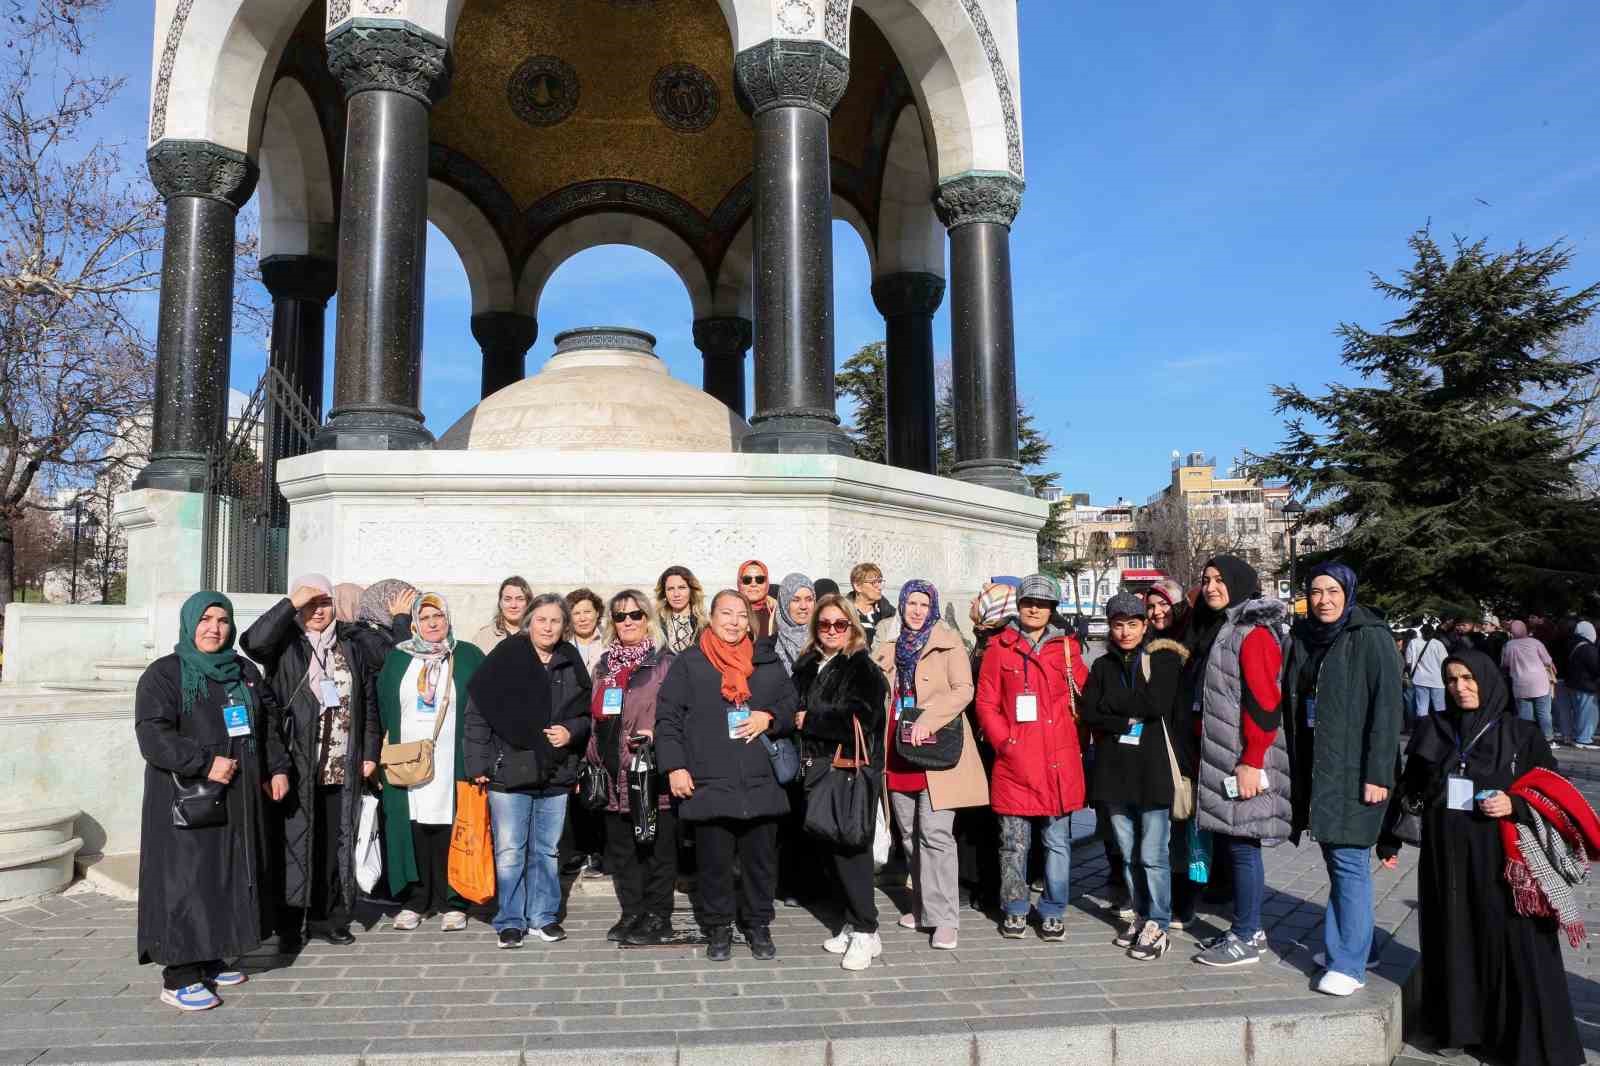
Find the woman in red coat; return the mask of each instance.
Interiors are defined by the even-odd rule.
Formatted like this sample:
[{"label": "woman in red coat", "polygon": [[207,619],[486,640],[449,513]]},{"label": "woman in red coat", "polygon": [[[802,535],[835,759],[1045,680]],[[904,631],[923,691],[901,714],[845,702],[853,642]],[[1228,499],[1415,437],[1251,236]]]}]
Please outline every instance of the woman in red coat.
[{"label": "woman in red coat", "polygon": [[1085,787],[1074,700],[1088,676],[1077,639],[1053,622],[1061,591],[1055,579],[1038,573],[1023,579],[1018,591],[1019,616],[988,644],[977,687],[976,710],[984,734],[997,751],[991,785],[991,806],[999,817],[1001,837],[1002,936],[1021,939],[1027,930],[1030,897],[1026,866],[1034,830],[1039,832],[1046,852],[1045,889],[1039,901],[1041,939],[1062,942],[1070,869],[1071,834],[1068,814],[1085,806]]}]

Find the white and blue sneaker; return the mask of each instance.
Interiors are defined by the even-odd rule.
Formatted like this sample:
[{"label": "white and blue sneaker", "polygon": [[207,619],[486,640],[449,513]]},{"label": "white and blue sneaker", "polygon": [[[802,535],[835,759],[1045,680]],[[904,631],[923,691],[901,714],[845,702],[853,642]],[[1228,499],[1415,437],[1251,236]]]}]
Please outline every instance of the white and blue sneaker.
[{"label": "white and blue sneaker", "polygon": [[240,985],[246,982],[247,976],[241,971],[230,969],[221,969],[210,980],[210,984],[216,987],[232,987]]},{"label": "white and blue sneaker", "polygon": [[177,990],[163,989],[160,998],[161,1002],[173,1006],[182,1011],[191,1012],[203,1011],[215,1008],[221,1004],[221,999],[203,983],[196,983]]}]

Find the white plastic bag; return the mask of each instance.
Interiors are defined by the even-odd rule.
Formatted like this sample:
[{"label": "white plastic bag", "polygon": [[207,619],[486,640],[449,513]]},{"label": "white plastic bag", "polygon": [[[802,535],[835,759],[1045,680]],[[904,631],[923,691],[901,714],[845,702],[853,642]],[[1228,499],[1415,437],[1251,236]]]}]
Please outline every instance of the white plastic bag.
[{"label": "white plastic bag", "polygon": [[875,814],[875,829],[872,848],[874,865],[875,870],[884,866],[888,861],[891,844],[891,831],[884,810],[884,805],[881,801],[874,804]]},{"label": "white plastic bag", "polygon": [[378,882],[382,872],[382,858],[378,827],[379,801],[376,796],[365,793],[362,797],[354,854],[356,881],[363,892],[370,892]]}]

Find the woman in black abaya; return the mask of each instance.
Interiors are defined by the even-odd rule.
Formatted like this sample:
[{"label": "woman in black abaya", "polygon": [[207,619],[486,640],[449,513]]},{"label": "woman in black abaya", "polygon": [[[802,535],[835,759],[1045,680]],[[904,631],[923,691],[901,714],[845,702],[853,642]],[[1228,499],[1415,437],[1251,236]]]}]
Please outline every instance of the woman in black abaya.
[{"label": "woman in black abaya", "polygon": [[[1517,777],[1538,766],[1555,771],[1556,763],[1537,726],[1516,718],[1500,670],[1483,652],[1463,650],[1444,661],[1447,712],[1422,718],[1411,742],[1400,794],[1424,798],[1421,855],[1419,868],[1424,1008],[1427,1026],[1442,1047],[1476,1047],[1486,1056],[1514,1066],[1575,1066],[1585,1060],[1572,1010],[1555,921],[1518,915],[1503,872],[1506,859],[1499,828],[1499,818],[1529,819],[1523,800],[1505,794]],[[1449,777],[1469,779],[1455,788],[1472,809],[1451,809]],[[1480,801],[1474,797],[1488,790],[1497,793]]]}]

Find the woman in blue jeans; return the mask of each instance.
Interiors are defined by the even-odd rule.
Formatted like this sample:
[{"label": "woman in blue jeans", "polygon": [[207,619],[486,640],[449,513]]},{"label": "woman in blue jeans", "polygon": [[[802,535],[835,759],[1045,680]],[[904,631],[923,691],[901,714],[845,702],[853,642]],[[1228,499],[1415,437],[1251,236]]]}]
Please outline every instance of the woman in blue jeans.
[{"label": "woman in blue jeans", "polygon": [[1307,591],[1309,615],[1294,626],[1284,670],[1285,719],[1293,770],[1293,841],[1308,830],[1322,849],[1330,880],[1318,992],[1347,997],[1363,986],[1373,940],[1372,849],[1377,841],[1395,779],[1396,757],[1403,714],[1400,670],[1384,620],[1356,603],[1357,577],[1351,569],[1334,561],[1312,568]]},{"label": "woman in blue jeans", "polygon": [[549,944],[567,936],[558,921],[562,901],[558,864],[558,849],[569,797],[577,777],[578,755],[587,743],[591,724],[589,715],[590,679],[577,649],[562,638],[570,619],[564,598],[546,593],[532,600],[527,634],[510,636],[493,649],[471,681],[465,724],[465,761],[468,778],[488,787],[494,844],[498,909],[494,921],[501,948],[518,948],[530,932]]}]

